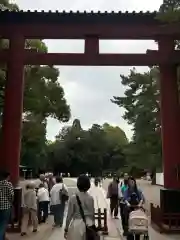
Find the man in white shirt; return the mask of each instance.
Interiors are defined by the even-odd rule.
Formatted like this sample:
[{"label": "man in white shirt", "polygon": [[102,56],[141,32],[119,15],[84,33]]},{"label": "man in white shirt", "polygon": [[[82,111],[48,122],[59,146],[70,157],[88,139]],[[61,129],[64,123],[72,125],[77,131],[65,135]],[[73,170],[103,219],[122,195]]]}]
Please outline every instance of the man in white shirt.
[{"label": "man in white shirt", "polygon": [[[43,183],[42,182],[39,186],[38,193],[37,191],[38,207],[38,215],[39,223],[43,222],[44,223],[45,223],[48,217],[49,200],[49,193],[47,189],[45,188]],[[43,212],[43,217],[42,215]]]},{"label": "man in white shirt", "polygon": [[62,177],[56,177],[56,183],[52,188],[50,192],[50,200],[51,210],[54,216],[54,225],[60,227],[62,227],[64,214],[65,204],[66,202],[62,200],[62,192],[63,194],[68,196],[68,190],[66,186],[63,182],[63,181]]}]

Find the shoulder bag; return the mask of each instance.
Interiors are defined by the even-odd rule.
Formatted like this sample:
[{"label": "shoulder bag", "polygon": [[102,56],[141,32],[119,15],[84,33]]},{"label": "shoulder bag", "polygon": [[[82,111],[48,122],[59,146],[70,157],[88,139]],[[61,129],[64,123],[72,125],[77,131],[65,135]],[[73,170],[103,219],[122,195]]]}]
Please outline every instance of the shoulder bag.
[{"label": "shoulder bag", "polygon": [[100,237],[97,232],[96,227],[95,225],[89,226],[87,226],[86,221],[86,220],[83,208],[82,209],[82,205],[80,199],[78,195],[76,195],[76,199],[79,207],[80,213],[85,225],[86,231],[86,240],[99,240],[100,238]]},{"label": "shoulder bag", "polygon": [[68,201],[69,200],[69,196],[67,191],[64,186],[64,184],[62,184],[62,189],[60,189],[59,196],[62,203],[64,203]]}]

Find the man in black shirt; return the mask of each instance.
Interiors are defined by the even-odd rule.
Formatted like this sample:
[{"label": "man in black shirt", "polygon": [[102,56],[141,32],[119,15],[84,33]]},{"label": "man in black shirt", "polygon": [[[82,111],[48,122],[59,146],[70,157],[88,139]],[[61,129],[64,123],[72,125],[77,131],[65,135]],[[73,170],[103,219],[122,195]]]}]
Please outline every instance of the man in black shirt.
[{"label": "man in black shirt", "polygon": [[112,217],[114,212],[114,216],[117,220],[118,216],[118,198],[119,200],[118,191],[118,180],[116,176],[114,176],[113,181],[109,184],[108,189],[107,198],[111,199],[110,200],[110,205],[111,215]]}]

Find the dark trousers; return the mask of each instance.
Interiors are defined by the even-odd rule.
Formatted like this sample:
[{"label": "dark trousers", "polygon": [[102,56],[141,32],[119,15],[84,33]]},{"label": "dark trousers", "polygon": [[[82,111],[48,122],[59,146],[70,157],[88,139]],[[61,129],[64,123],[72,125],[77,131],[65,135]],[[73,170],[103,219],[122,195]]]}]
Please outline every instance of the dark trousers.
[{"label": "dark trousers", "polygon": [[117,217],[118,213],[118,195],[115,195],[111,197],[110,200],[110,205],[111,215],[112,215],[114,211],[114,217]]},{"label": "dark trousers", "polygon": [[11,213],[11,209],[8,209],[4,210],[0,210],[0,240],[4,240],[6,230],[10,217]]},{"label": "dark trousers", "polygon": [[65,204],[63,203],[64,204],[59,204],[51,206],[52,211],[54,218],[54,224],[57,226],[61,226],[63,225],[63,221],[64,215]]},{"label": "dark trousers", "polygon": [[49,201],[42,201],[44,202],[39,202],[38,207],[38,217],[39,223],[43,222],[47,222],[46,221],[48,217],[49,203]]},{"label": "dark trousers", "polygon": [[122,225],[124,232],[126,229],[126,222],[125,209],[125,204],[120,202],[120,212]]}]

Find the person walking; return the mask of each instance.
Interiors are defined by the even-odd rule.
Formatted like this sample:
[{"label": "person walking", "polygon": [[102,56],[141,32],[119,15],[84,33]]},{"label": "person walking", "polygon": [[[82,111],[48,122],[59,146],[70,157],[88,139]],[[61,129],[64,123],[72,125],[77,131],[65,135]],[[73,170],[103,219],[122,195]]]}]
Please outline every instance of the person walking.
[{"label": "person walking", "polygon": [[118,177],[114,176],[113,181],[109,184],[108,189],[107,198],[111,199],[110,200],[110,207],[111,215],[112,217],[114,213],[114,218],[118,219],[118,211],[119,203],[118,205],[119,201],[119,192],[118,188],[119,184],[117,180],[117,178]]},{"label": "person walking", "polygon": [[13,204],[14,194],[14,190],[12,185],[9,181],[9,176],[11,175],[7,172],[4,171],[0,172],[0,240],[4,240],[4,238],[7,226],[10,218],[12,206]]},{"label": "person walking", "polygon": [[28,225],[29,221],[29,216],[30,216],[33,227],[33,232],[37,232],[38,225],[37,210],[37,201],[35,188],[35,184],[32,182],[26,185],[26,191],[24,195],[24,203],[23,214],[22,225],[21,232],[21,236],[23,236],[27,234]]},{"label": "person walking", "polygon": [[62,227],[63,224],[64,212],[66,202],[68,199],[68,190],[66,186],[63,182],[63,181],[62,177],[56,177],[56,183],[52,188],[50,192],[50,200],[51,210],[53,214],[54,218],[54,226],[57,227]]},{"label": "person walking", "polygon": [[91,186],[89,177],[85,175],[80,175],[77,181],[77,186],[78,190],[77,194],[71,196],[71,197],[68,204],[68,211],[66,221],[64,236],[66,240],[85,240],[87,236],[86,227],[87,226],[92,229],[95,229],[94,224],[95,224],[94,211],[94,200],[93,198],[88,192]]},{"label": "person walking", "polygon": [[[39,186],[39,188],[37,192],[38,206],[38,217],[39,223],[45,223],[48,217],[49,203],[50,199],[49,198],[49,194],[48,190],[43,186],[45,185],[41,183]],[[43,217],[42,215],[43,213]]]},{"label": "person walking", "polygon": [[125,185],[126,182],[126,185],[129,177],[128,173],[124,173],[124,178],[121,182],[120,185],[121,183],[121,187]]},{"label": "person walking", "polygon": [[124,193],[128,188],[128,175],[126,174],[124,174],[124,180],[120,183],[118,187],[119,189],[120,206],[120,211],[121,219],[123,230],[124,231],[123,234],[125,237],[127,233],[126,222],[126,213],[125,215],[126,209],[125,209],[126,207],[124,197],[123,198]]},{"label": "person walking", "polygon": [[[138,207],[142,207],[143,203],[144,205],[145,200],[144,196],[140,188],[137,187],[137,185],[136,180],[132,177],[131,176],[128,180],[128,186],[123,195],[124,195],[124,198],[126,206],[126,214],[125,212],[126,218],[126,229],[127,227],[126,233],[128,230],[128,225],[129,215],[131,211],[134,211],[134,206],[137,205]],[[138,234],[135,235],[135,240],[140,240],[140,235]],[[128,238],[126,239],[132,239],[132,235],[130,234],[128,234]]]},{"label": "person walking", "polygon": [[97,176],[94,180],[94,185],[97,187],[99,187],[100,181],[98,177]]},{"label": "person walking", "polygon": [[48,178],[48,188],[49,192],[50,192],[52,188],[55,184],[56,183],[54,178],[53,173],[49,173]]}]

